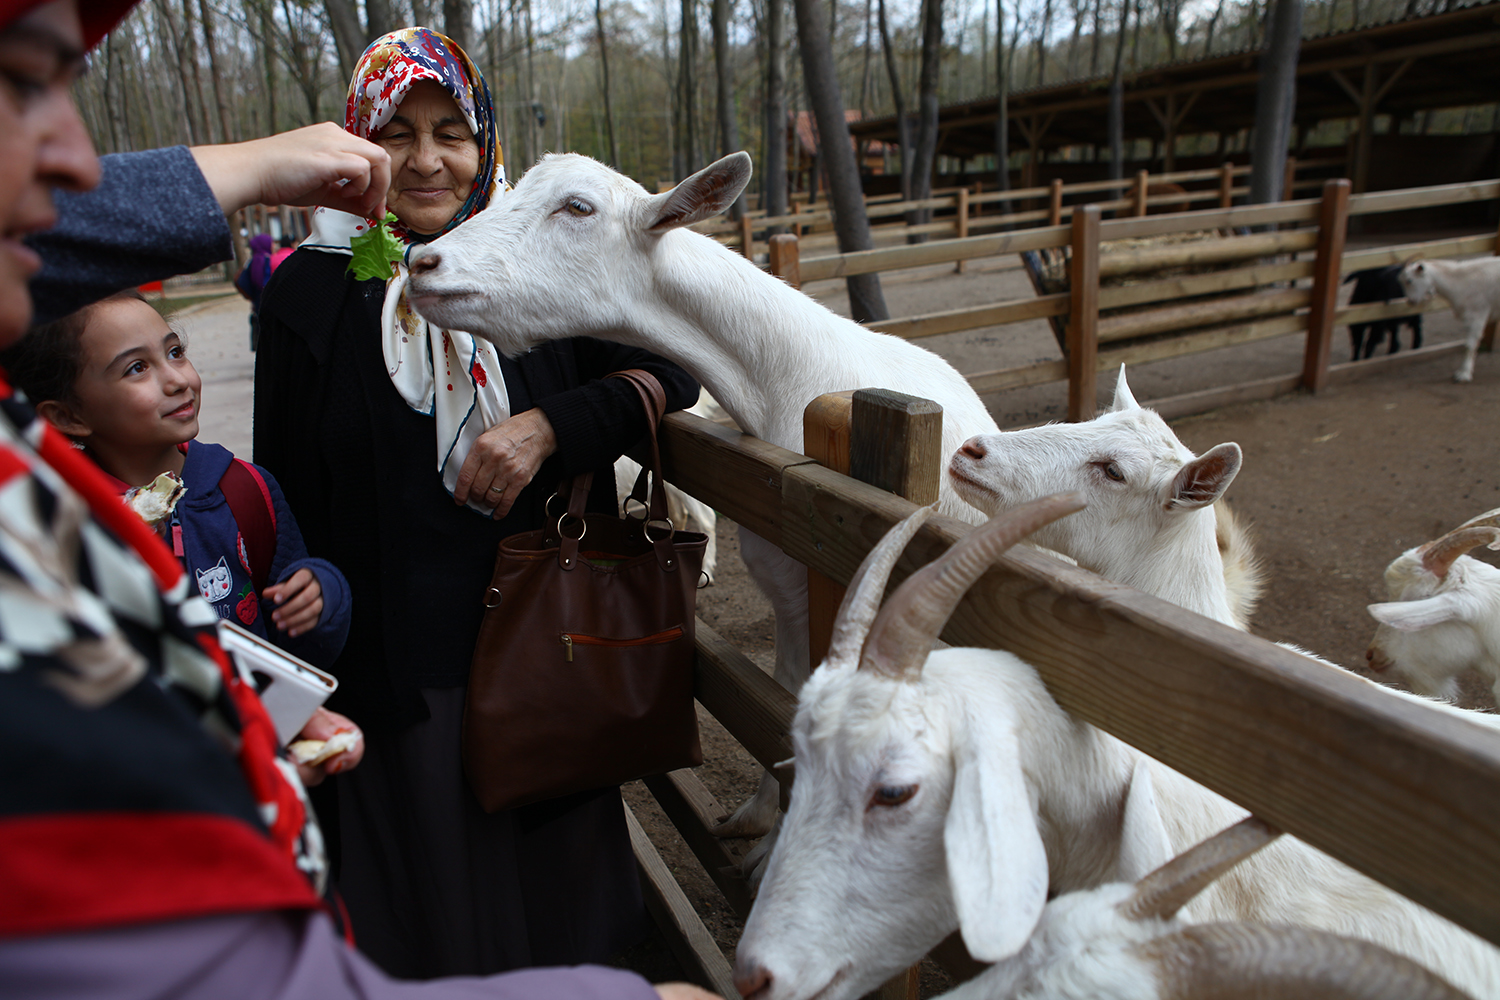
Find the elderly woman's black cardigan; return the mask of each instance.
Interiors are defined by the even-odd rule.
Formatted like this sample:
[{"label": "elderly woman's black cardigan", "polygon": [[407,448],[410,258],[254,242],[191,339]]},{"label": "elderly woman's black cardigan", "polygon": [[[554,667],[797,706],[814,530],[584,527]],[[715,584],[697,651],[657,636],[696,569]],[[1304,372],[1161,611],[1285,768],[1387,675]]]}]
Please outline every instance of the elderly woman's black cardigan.
[{"label": "elderly woman's black cardigan", "polygon": [[409,409],[386,375],[379,339],[383,283],[357,280],[346,274],[347,256],[300,249],[279,266],[264,293],[255,383],[254,459],[278,478],[312,553],[342,568],[353,590],[353,617],[348,644],[333,670],[342,684],[330,705],[370,728],[398,728],[426,715],[417,688],[464,685],[498,541],[508,535],[541,527],[545,501],[563,478],[595,469],[590,510],[616,510],[612,462],[642,438],[647,425],[634,389],[623,380],[603,378],[613,371],[640,367],[653,373],[665,388],[669,412],[694,403],[698,385],[675,364],[642,350],[587,338],[544,344],[517,360],[501,362],[513,413],[540,406],[557,434],[558,447],[503,520],[495,522],[454,503],[437,473],[434,419]]}]

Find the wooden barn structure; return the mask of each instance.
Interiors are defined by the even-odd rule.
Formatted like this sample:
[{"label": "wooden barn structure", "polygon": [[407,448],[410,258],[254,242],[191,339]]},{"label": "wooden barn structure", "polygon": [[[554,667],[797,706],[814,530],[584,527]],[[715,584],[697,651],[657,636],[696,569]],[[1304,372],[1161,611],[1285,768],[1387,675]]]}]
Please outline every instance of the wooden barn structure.
[{"label": "wooden barn structure", "polygon": [[[1492,104],[1500,93],[1500,2],[1489,2],[1443,13],[1409,18],[1303,40],[1298,70],[1294,146],[1322,121],[1355,119],[1358,123],[1351,140],[1349,174],[1355,192],[1414,183],[1472,180],[1495,175],[1498,151],[1492,137],[1480,143],[1469,142],[1467,176],[1431,176],[1389,184],[1370,183],[1377,141],[1408,137],[1375,135],[1374,119],[1383,114],[1399,122],[1423,111]],[[1124,92],[1124,136],[1127,141],[1145,139],[1161,144],[1164,171],[1178,170],[1177,139],[1197,135],[1218,135],[1221,161],[1225,138],[1253,125],[1260,51],[1249,51],[1157,67],[1126,76]],[[1013,92],[1008,99],[1012,151],[1031,151],[1021,179],[1022,188],[1044,182],[1037,172],[1042,155],[1064,147],[1089,146],[1107,148],[1108,76]],[[944,106],[940,111],[938,153],[961,160],[993,155],[998,96]],[[894,115],[850,124],[854,139],[896,143],[899,135]],[[1443,165],[1464,169],[1445,152]]]}]

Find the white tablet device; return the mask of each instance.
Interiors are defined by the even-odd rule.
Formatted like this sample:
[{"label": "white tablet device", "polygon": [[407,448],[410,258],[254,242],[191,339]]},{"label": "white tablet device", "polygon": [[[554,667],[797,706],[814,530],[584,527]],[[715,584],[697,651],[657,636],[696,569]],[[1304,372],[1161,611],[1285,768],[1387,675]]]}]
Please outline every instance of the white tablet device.
[{"label": "white tablet device", "polygon": [[221,646],[232,658],[244,681],[256,689],[275,727],[280,745],[286,745],[296,737],[316,710],[337,687],[337,679],[231,621],[219,620],[218,637]]}]

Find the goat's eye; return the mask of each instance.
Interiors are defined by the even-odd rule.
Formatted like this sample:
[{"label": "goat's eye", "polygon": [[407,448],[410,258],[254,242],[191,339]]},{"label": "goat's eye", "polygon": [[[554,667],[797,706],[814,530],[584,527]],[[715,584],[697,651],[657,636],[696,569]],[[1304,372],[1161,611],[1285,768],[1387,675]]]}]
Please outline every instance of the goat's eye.
[{"label": "goat's eye", "polygon": [[1120,482],[1125,482],[1125,475],[1117,464],[1112,462],[1101,463],[1101,467],[1106,477],[1113,481]]},{"label": "goat's eye", "polygon": [[575,217],[585,217],[591,215],[594,211],[593,207],[579,199],[575,198],[570,198],[565,201],[563,209]]},{"label": "goat's eye", "polygon": [[911,785],[899,786],[890,785],[877,787],[871,796],[870,807],[892,807],[900,805],[911,799],[917,791],[919,786],[915,784]]}]

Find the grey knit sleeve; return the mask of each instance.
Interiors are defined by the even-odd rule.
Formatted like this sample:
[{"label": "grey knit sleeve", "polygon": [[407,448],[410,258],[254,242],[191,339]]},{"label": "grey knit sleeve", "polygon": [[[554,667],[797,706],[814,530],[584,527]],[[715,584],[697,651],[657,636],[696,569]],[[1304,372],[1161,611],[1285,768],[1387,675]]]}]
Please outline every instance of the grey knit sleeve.
[{"label": "grey knit sleeve", "polygon": [[43,269],[30,283],[37,323],[50,321],[119,290],[179,274],[192,273],[233,256],[229,229],[221,208],[186,146],[103,156],[103,180],[94,190],[82,193],[54,192],[60,220],[51,230],[28,237],[26,242],[43,257]]}]

